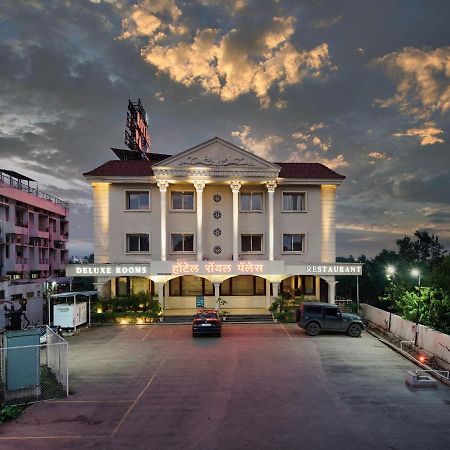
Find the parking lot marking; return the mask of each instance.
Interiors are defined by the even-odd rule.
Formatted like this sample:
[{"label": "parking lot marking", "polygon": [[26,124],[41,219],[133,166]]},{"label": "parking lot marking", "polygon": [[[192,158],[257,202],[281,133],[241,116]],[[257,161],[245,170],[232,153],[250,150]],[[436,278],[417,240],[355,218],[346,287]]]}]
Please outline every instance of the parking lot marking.
[{"label": "parking lot marking", "polygon": [[142,338],[142,341],[144,341],[148,336],[154,328],[155,327],[150,327],[149,329]]},{"label": "parking lot marking", "polygon": [[102,438],[109,438],[111,435],[66,435],[68,436],[62,435],[57,436],[0,436],[0,441],[13,440],[46,440],[67,439],[71,439]]},{"label": "parking lot marking", "polygon": [[164,359],[159,366],[146,385],[140,393],[127,410],[113,431],[110,436],[113,437],[117,432],[128,416],[142,397],[145,392],[150,386],[162,367],[166,361],[166,359]]},{"label": "parking lot marking", "polygon": [[292,336],[289,333],[283,323],[281,323],[281,325],[283,329],[289,338],[289,339],[293,340]]},{"label": "parking lot marking", "polygon": [[131,403],[135,400],[132,399],[130,400],[47,400],[44,402],[51,403]]}]

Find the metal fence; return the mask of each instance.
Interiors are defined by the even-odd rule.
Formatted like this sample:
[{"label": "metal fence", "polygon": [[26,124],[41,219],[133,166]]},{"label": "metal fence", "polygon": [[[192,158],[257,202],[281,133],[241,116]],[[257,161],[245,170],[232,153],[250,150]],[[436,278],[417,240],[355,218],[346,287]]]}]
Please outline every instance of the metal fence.
[{"label": "metal fence", "polygon": [[[16,405],[67,397],[69,388],[68,383],[68,342],[47,326],[39,328],[22,332],[4,332],[0,354],[0,403],[6,405]],[[26,342],[26,338],[33,334],[39,334],[39,344],[29,345],[15,345],[16,337],[19,341]],[[31,331],[28,336],[27,331]]]}]

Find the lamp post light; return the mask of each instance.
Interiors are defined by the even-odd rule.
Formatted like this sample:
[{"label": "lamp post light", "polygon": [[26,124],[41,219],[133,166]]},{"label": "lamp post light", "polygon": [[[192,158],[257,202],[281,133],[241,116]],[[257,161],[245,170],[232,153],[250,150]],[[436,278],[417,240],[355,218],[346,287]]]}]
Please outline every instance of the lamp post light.
[{"label": "lamp post light", "polygon": [[415,268],[411,270],[411,275],[416,278],[418,278],[418,299],[417,303],[416,320],[415,344],[416,348],[417,347],[418,337],[418,329],[420,317],[420,312],[421,292],[421,274],[419,270]]},{"label": "lamp post light", "polygon": [[392,314],[393,298],[393,293],[394,277],[396,270],[394,266],[390,265],[386,267],[386,274],[387,278],[391,283],[390,297],[391,303],[389,307],[388,306],[389,312],[389,316],[388,331],[390,331],[391,325]]}]

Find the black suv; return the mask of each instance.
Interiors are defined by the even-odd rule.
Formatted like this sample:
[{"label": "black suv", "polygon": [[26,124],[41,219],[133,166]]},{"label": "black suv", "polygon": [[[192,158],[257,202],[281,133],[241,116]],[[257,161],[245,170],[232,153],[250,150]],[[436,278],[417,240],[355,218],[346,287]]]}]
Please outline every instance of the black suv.
[{"label": "black suv", "polygon": [[350,336],[355,337],[359,337],[364,329],[364,325],[362,320],[358,315],[346,313],[341,313],[337,306],[332,304],[316,302],[304,302],[296,312],[296,321],[301,328],[305,329],[309,336],[315,336],[323,331],[340,332],[346,333]]}]

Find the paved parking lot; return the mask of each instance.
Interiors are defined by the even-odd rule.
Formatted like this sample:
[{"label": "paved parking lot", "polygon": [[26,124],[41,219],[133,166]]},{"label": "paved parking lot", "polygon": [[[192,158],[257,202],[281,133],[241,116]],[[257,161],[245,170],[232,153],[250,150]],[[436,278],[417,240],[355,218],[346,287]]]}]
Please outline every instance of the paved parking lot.
[{"label": "paved parking lot", "polygon": [[17,422],[0,426],[0,449],[7,449],[179,449],[188,450],[231,449],[425,449],[450,448],[450,389],[442,385],[438,389],[414,391],[404,385],[405,371],[413,365],[366,333],[360,339],[327,335],[310,338],[295,325],[266,324],[250,325],[225,324],[222,338],[192,338],[190,327],[182,325],[130,326],[110,326],[94,328],[70,338],[71,384],[72,395],[67,400],[46,402],[30,406]]}]

